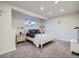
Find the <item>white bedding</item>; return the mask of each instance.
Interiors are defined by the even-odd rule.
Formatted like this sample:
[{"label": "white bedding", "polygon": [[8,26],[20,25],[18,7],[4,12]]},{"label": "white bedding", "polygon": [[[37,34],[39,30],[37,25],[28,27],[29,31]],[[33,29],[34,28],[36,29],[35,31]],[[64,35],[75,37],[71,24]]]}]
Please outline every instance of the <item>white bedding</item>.
[{"label": "white bedding", "polygon": [[35,45],[37,47],[39,47],[40,44],[41,46],[46,43],[53,40],[53,35],[49,33],[44,33],[46,34],[37,34],[36,33],[35,38],[27,37],[27,41],[28,40],[32,41]]}]

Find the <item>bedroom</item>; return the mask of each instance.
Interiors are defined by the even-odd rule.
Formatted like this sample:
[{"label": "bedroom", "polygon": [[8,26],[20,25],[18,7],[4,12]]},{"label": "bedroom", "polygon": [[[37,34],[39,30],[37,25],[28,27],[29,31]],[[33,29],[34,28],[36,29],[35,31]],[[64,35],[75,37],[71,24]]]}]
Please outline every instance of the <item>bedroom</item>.
[{"label": "bedroom", "polygon": [[[39,2],[19,2],[21,1],[17,2],[12,2],[8,1],[10,2],[4,2],[6,3],[17,6],[18,7],[22,9],[20,9],[14,8],[12,11],[11,25],[11,29],[15,29],[16,30],[15,34],[16,32],[15,37],[16,35],[18,40],[14,40],[17,42],[17,41],[20,42],[19,40],[23,41],[25,42],[22,42],[18,44],[17,43],[16,50],[6,54],[0,56],[3,57],[79,57],[75,55],[70,52],[75,51],[78,53],[79,52],[77,48],[78,48],[77,32],[79,24],[79,10],[78,8],[79,4],[78,4],[79,2],[71,2],[73,1],[69,2],[64,1],[60,2],[62,1],[57,2],[53,1],[51,2],[49,1],[45,2],[41,2],[41,0],[39,4]],[[31,32],[34,36],[34,39],[28,38],[29,37],[25,35],[28,33],[29,29],[31,29]],[[29,39],[32,40],[36,39],[35,41],[31,41],[34,43],[32,43],[28,41]],[[8,24],[9,26],[9,24],[8,22],[7,25],[4,25],[3,28],[6,27],[6,29]],[[27,10],[31,11],[34,13],[27,12]],[[40,15],[38,15],[34,14],[35,12]],[[38,34],[37,33],[33,33],[35,32],[36,32],[37,30]],[[13,41],[10,41],[10,45],[11,43]],[[29,7],[33,7],[34,8],[29,8]],[[21,35],[23,34],[23,36],[19,36]],[[22,53],[23,55],[19,54]],[[43,16],[38,16],[41,15]],[[48,41],[53,41],[51,42]],[[25,4],[25,6],[23,5]],[[1,29],[1,25],[0,27]],[[41,32],[41,36],[40,34]],[[27,48],[27,52],[26,50]],[[23,7],[24,6],[24,9]],[[37,7],[34,7],[35,6]],[[74,7],[71,7],[72,6]],[[74,29],[75,28],[77,29]],[[33,32],[32,31],[35,31]],[[42,41],[43,40],[45,41]],[[47,43],[48,42],[50,43]],[[45,44],[46,43],[48,44]],[[42,46],[39,46],[40,45]],[[55,52],[56,51],[58,52]],[[19,53],[16,53],[17,52]]]}]

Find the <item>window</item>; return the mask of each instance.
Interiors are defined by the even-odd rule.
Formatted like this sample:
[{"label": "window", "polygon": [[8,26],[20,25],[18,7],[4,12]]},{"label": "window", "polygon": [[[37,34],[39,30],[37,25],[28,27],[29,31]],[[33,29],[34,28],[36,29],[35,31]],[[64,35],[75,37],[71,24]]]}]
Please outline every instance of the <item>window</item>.
[{"label": "window", "polygon": [[35,21],[31,20],[27,20],[26,22],[25,20],[25,25],[35,25],[36,24]]}]

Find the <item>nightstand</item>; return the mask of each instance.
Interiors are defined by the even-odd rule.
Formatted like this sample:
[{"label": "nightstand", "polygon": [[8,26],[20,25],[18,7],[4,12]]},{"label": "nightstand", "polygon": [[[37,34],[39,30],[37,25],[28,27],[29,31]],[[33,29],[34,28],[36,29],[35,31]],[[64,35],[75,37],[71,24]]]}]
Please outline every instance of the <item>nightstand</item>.
[{"label": "nightstand", "polygon": [[16,42],[19,43],[17,42],[22,42],[26,41],[26,36],[24,34],[20,34],[22,35],[16,36]]}]

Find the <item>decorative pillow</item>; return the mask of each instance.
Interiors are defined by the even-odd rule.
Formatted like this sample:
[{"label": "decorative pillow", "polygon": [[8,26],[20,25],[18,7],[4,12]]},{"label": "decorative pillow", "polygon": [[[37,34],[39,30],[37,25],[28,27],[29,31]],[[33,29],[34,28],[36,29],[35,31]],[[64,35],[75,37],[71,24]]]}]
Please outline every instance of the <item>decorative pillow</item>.
[{"label": "decorative pillow", "polygon": [[38,30],[40,29],[32,29],[28,31],[30,32],[29,33],[33,34],[37,34],[42,33]]},{"label": "decorative pillow", "polygon": [[35,34],[35,30],[33,29],[28,31],[30,32],[28,33]]},{"label": "decorative pillow", "polygon": [[38,28],[35,32],[36,34],[40,34],[41,33]]}]

